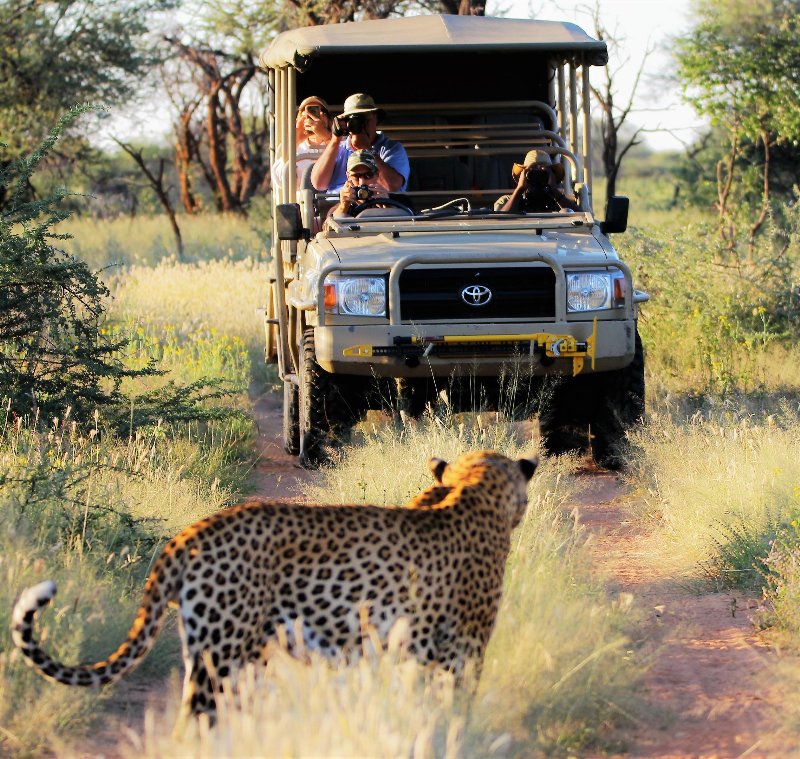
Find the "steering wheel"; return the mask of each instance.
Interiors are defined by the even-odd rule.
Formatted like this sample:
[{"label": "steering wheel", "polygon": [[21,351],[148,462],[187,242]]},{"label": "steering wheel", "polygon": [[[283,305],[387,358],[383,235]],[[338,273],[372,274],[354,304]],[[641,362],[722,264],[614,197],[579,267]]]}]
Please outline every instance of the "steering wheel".
[{"label": "steering wheel", "polygon": [[375,197],[368,199],[354,208],[352,212],[353,217],[357,217],[362,211],[379,206],[396,208],[411,216],[414,216],[414,211],[407,206],[400,202],[391,198],[382,197]]}]

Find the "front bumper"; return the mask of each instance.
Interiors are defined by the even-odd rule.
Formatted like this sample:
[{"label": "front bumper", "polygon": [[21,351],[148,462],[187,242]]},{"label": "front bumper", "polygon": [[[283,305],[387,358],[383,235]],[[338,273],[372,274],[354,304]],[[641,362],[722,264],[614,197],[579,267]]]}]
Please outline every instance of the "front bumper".
[{"label": "front bumper", "polygon": [[[447,376],[455,372],[465,372],[480,376],[495,376],[504,366],[517,365],[536,375],[591,373],[625,368],[634,358],[637,305],[649,296],[634,291],[630,270],[623,262],[600,255],[583,255],[576,259],[545,252],[495,252],[491,255],[453,252],[441,254],[418,253],[405,256],[391,265],[388,283],[389,322],[342,325],[329,323],[325,312],[323,282],[328,274],[350,272],[380,272],[380,267],[368,262],[328,264],[319,272],[314,300],[296,306],[316,311],[315,343],[318,363],[328,372],[391,377],[416,377]],[[400,294],[400,275],[408,266],[436,264],[487,264],[542,262],[555,272],[555,318],[503,322],[479,321],[467,323],[463,321],[412,323],[403,319]],[[611,318],[608,310],[594,320],[591,314],[568,314],[566,308],[566,272],[594,268],[617,268],[626,280],[624,304]]]},{"label": "front bumper", "polygon": [[582,322],[546,322],[538,323],[402,325],[322,326],[315,327],[315,345],[318,363],[328,372],[389,377],[415,377],[448,376],[454,372],[471,373],[477,376],[495,376],[503,367],[518,366],[535,375],[592,373],[624,368],[634,359],[636,320]]}]

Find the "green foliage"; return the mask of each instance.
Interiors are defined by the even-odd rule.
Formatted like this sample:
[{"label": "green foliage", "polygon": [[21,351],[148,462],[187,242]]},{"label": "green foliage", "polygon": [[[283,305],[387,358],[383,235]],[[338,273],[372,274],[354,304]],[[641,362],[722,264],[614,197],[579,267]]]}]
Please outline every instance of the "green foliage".
[{"label": "green foliage", "polygon": [[[41,2],[22,0],[7,0],[0,4],[0,132],[6,140],[11,139],[10,156],[14,158],[33,150],[46,135],[47,125],[55,123],[61,114],[78,102],[91,102],[108,106],[126,101],[147,73],[159,61],[157,36],[150,34],[159,12],[176,6],[174,0],[48,0]],[[75,145],[65,144],[61,153],[73,153]]]},{"label": "green foliage", "polygon": [[697,23],[691,33],[677,40],[678,77],[682,80],[688,101],[702,114],[708,115],[714,124],[729,126],[736,123],[754,141],[765,129],[787,140],[797,140],[800,135],[800,5],[796,0],[703,0],[696,5]]},{"label": "green foliage", "polygon": [[102,330],[104,303],[109,291],[86,265],[53,245],[66,237],[53,231],[53,227],[68,215],[59,205],[65,194],[64,190],[40,200],[26,200],[28,186],[34,171],[46,154],[51,150],[59,135],[79,111],[72,111],[32,156],[12,163],[0,171],[0,187],[8,192],[8,200],[0,212],[0,392],[16,416],[46,419],[62,416],[69,407],[73,419],[86,423],[98,407],[118,404],[122,399],[119,389],[123,378],[155,374],[153,364],[135,370],[127,369],[117,355],[127,341],[110,339]]},{"label": "green foliage", "polygon": [[709,559],[700,563],[701,571],[716,589],[730,589],[761,590],[764,586],[768,571],[767,559],[780,526],[776,524],[771,515],[767,515],[765,523],[757,526],[743,519],[731,523],[719,522],[717,526],[718,533],[713,539],[713,549]]},{"label": "green foliage", "polygon": [[765,581],[765,598],[770,607],[769,614],[765,617],[765,621],[776,626],[792,635],[796,642],[800,643],[800,510],[796,510],[782,527],[772,544],[769,553],[764,562],[766,566]]},{"label": "green foliage", "polygon": [[636,286],[650,293],[653,299],[644,306],[640,326],[652,378],[665,390],[715,394],[768,388],[773,389],[785,383],[787,365],[780,352],[792,350],[800,334],[800,298],[796,284],[800,279],[800,236],[798,232],[798,208],[787,209],[783,222],[789,228],[770,222],[767,235],[757,246],[753,267],[726,265],[719,254],[720,242],[710,222],[696,223],[675,220],[643,230],[635,227],[615,241],[622,258],[632,267]]}]

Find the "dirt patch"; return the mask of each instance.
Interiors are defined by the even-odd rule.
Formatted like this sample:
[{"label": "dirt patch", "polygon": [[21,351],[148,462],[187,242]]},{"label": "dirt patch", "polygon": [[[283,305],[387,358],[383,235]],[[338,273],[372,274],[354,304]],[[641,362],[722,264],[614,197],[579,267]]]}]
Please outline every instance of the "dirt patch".
[{"label": "dirt patch", "polygon": [[583,523],[592,534],[589,544],[596,567],[608,580],[610,589],[632,593],[643,616],[639,640],[644,656],[651,659],[651,666],[643,684],[642,696],[649,703],[649,718],[625,735],[631,756],[667,758],[778,757],[798,756],[796,747],[787,743],[776,726],[781,704],[778,692],[766,688],[776,657],[750,619],[759,603],[756,595],[741,592],[697,594],[656,573],[638,552],[643,536],[642,527],[630,521],[624,503],[627,493],[623,482],[611,473],[587,471],[579,475],[585,486],[575,505]]}]

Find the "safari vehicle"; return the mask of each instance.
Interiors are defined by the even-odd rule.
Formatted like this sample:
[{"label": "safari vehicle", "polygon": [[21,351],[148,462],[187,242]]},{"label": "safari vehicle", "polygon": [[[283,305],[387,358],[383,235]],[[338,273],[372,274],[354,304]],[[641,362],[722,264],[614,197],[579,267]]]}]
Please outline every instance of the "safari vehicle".
[{"label": "safari vehicle", "polygon": [[[370,408],[390,404],[415,416],[446,392],[455,411],[496,406],[510,392],[512,405],[540,397],[539,424],[545,450],[553,453],[590,448],[600,466],[619,466],[618,448],[626,429],[644,412],[644,372],[642,346],[637,331],[638,306],[649,296],[634,289],[630,270],[619,258],[607,235],[627,228],[628,198],[609,197],[603,222],[594,217],[592,194],[589,69],[607,63],[606,45],[570,23],[483,17],[437,15],[366,21],[296,29],[279,34],[260,58],[270,80],[271,159],[294,168],[296,105],[312,94],[327,99],[335,116],[348,95],[367,92],[387,114],[379,129],[405,146],[412,166],[407,191],[386,209],[368,200],[351,218],[327,218],[339,195],[314,191],[308,168],[301,178],[289,169],[273,185],[274,232],[266,320],[266,357],[276,361],[284,387],[284,444],[306,467],[318,464],[324,447]],[[565,185],[576,196],[579,209],[546,213],[504,213],[493,210],[496,198],[512,191],[512,165],[533,148],[542,149],[565,168]],[[500,376],[518,378],[501,389]]]}]

